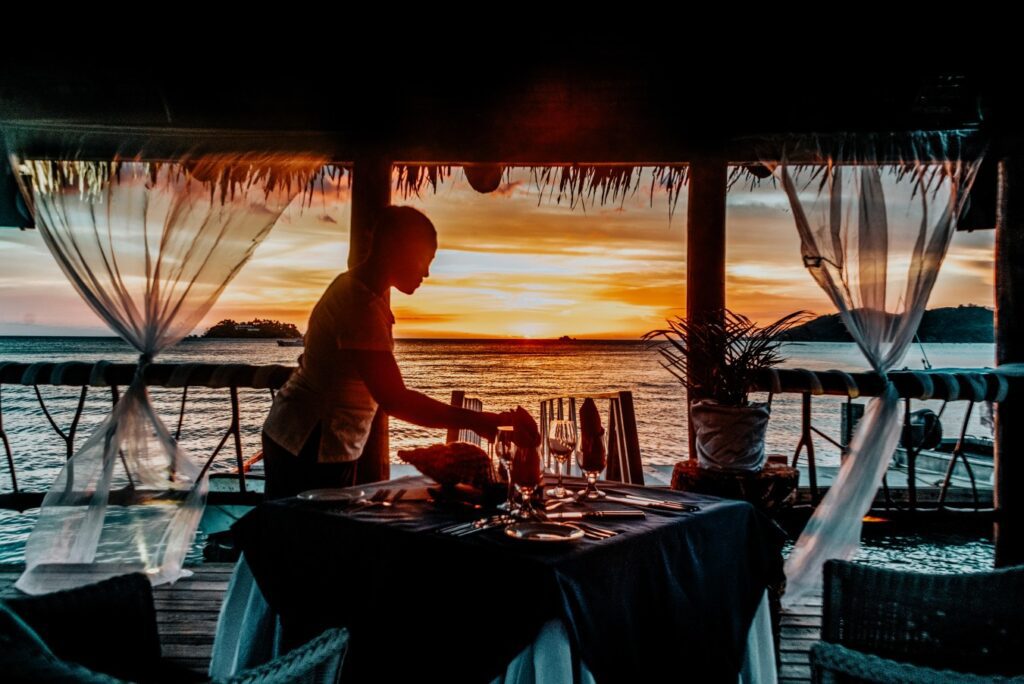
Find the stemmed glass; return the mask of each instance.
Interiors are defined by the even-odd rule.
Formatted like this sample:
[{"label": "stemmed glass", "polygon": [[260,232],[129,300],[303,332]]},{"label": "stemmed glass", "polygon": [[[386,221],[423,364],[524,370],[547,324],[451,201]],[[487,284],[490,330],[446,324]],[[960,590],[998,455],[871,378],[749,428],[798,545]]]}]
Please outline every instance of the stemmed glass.
[{"label": "stemmed glass", "polygon": [[555,487],[546,491],[546,495],[558,499],[564,499],[569,495],[563,484],[563,471],[567,468],[569,456],[573,453],[577,440],[577,432],[575,423],[570,420],[559,419],[551,421],[547,437],[549,450],[555,457],[556,461],[557,483]]},{"label": "stemmed glass", "polygon": [[605,492],[598,489],[596,484],[599,474],[605,469],[607,461],[606,456],[606,435],[602,429],[601,435],[582,440],[580,449],[576,453],[577,461],[586,478],[587,483],[586,488],[577,492],[577,499],[599,499],[606,496]]},{"label": "stemmed glass", "polygon": [[515,451],[513,436],[514,428],[510,426],[498,426],[494,446],[495,454],[504,468],[507,476],[507,487],[506,502],[497,507],[510,512],[514,509],[513,494],[512,462]]}]

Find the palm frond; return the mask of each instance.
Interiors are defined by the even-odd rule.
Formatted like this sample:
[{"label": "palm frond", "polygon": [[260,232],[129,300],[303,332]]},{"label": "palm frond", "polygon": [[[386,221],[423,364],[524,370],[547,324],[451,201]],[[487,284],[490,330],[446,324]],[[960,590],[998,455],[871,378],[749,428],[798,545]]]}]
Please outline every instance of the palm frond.
[{"label": "palm frond", "polygon": [[678,316],[667,321],[668,328],[649,331],[642,338],[664,358],[662,365],[684,385],[689,395],[714,399],[729,405],[747,405],[748,395],[760,371],[777,365],[784,360],[779,350],[782,334],[810,317],[809,312],[799,311],[788,314],[765,326],[759,326],[741,314],[724,309],[704,320],[694,321]]}]

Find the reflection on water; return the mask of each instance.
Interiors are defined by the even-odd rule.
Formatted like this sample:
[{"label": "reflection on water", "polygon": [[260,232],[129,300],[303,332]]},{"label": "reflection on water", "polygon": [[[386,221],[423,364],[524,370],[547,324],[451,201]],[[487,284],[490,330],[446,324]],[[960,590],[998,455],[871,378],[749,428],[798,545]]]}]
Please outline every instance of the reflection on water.
[{"label": "reflection on water", "polygon": [[[883,535],[865,534],[859,552],[853,560],[877,567],[919,572],[938,573],[959,573],[991,570],[994,565],[994,546],[991,539],[981,535],[972,535],[964,533],[946,533],[930,531],[926,534],[889,532]],[[793,543],[788,541],[783,551],[787,557],[792,548]]]}]

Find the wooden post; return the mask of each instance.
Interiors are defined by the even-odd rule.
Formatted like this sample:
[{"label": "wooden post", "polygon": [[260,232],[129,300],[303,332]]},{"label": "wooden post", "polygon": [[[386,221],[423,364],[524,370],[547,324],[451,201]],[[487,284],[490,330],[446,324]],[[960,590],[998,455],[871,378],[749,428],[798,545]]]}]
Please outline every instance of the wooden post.
[{"label": "wooden post", "polygon": [[[372,238],[372,230],[380,209],[390,204],[392,164],[390,159],[379,155],[355,159],[352,174],[352,199],[350,236],[349,269],[357,265],[368,255]],[[356,482],[360,483],[387,480],[390,476],[389,422],[387,414],[378,409],[373,422],[370,434],[357,466]],[[390,291],[384,295],[390,302]]]},{"label": "wooden post", "polygon": [[[999,187],[997,207],[995,268],[996,298],[995,324],[997,365],[1024,361],[1024,156],[1016,155],[1001,160],[999,167]],[[1020,419],[1024,406],[1024,400],[1012,390],[1017,389],[1012,383],[1010,397],[998,405],[996,413],[995,446],[995,481],[994,502],[996,510],[995,535],[995,565],[999,567],[1024,563],[1024,459],[1020,458],[1024,445],[1024,423]]]},{"label": "wooden post", "polygon": [[[687,319],[691,322],[706,320],[712,316],[721,316],[725,305],[726,211],[727,177],[727,160],[720,156],[704,156],[691,160],[689,171],[687,229],[686,300]],[[687,409],[690,460],[696,460],[695,434],[691,417]],[[691,401],[701,397],[688,397],[688,406]]]}]

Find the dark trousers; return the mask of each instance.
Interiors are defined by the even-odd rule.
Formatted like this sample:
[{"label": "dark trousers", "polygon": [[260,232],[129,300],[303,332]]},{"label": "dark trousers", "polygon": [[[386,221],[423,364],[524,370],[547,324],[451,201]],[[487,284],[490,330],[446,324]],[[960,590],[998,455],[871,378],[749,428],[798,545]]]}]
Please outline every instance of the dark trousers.
[{"label": "dark trousers", "polygon": [[355,482],[358,461],[338,463],[321,463],[317,461],[322,427],[318,424],[311,433],[298,455],[294,455],[271,439],[264,431],[262,435],[263,453],[266,477],[265,488],[266,500],[290,497],[311,489],[334,488],[353,486]]}]

